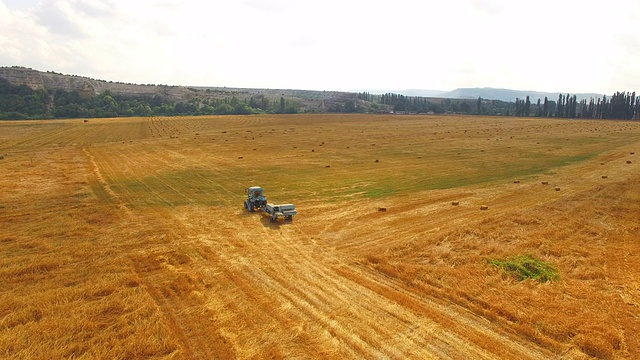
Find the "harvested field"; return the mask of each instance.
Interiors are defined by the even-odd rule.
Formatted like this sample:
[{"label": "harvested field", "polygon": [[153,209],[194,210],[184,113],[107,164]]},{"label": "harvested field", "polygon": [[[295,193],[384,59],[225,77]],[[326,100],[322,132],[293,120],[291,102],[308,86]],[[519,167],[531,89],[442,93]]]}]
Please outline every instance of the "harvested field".
[{"label": "harvested field", "polygon": [[[640,147],[640,122],[436,116],[344,115],[257,116],[145,118],[0,122],[0,358],[93,358],[242,359],[246,358],[537,359],[640,358],[640,164],[630,160]],[[270,202],[295,204],[299,212],[292,223],[273,224],[265,217],[243,210],[244,188],[262,185]],[[557,270],[558,280],[520,280],[491,261],[524,257]]]}]

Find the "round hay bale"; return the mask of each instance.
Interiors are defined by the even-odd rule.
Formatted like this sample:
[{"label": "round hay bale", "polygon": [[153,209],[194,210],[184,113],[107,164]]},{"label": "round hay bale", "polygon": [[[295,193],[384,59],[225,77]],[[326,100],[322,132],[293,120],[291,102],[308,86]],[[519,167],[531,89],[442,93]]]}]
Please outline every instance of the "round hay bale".
[{"label": "round hay bale", "polygon": [[556,191],[560,191],[561,190],[560,187],[556,187],[555,190]]},{"label": "round hay bale", "polygon": [[607,179],[609,177],[607,175],[603,175],[602,177],[603,179]]},{"label": "round hay bale", "polygon": [[379,207],[378,210],[378,212],[386,212],[387,210],[387,208],[383,207]]},{"label": "round hay bale", "polygon": [[311,152],[315,152],[314,148],[313,150],[312,148]]},{"label": "round hay bale", "polygon": [[238,159],[243,159],[243,157],[241,156],[239,156]]},{"label": "round hay bale", "polygon": [[330,165],[326,165],[325,168],[330,168]]},{"label": "round hay bale", "polygon": [[454,206],[458,206],[459,205],[459,201],[452,201],[451,205]]},{"label": "round hay bale", "polygon": [[379,163],[379,159],[376,159],[375,162],[378,163]]},{"label": "round hay bale", "polygon": [[630,152],[630,155],[634,155],[636,153],[634,152]]},{"label": "round hay bale", "polygon": [[627,160],[626,162],[627,164],[631,164],[633,162],[631,160]]},{"label": "round hay bale", "polygon": [[514,180],[513,183],[515,184],[519,184],[520,182],[520,180]]},{"label": "round hay bale", "polygon": [[542,185],[549,185],[549,182],[547,181],[542,181]]},{"label": "round hay bale", "polygon": [[486,205],[481,205],[480,208],[480,210],[487,210],[490,208]]},{"label": "round hay bale", "polygon": [[602,164],[601,162],[601,165],[605,165],[604,161]]}]

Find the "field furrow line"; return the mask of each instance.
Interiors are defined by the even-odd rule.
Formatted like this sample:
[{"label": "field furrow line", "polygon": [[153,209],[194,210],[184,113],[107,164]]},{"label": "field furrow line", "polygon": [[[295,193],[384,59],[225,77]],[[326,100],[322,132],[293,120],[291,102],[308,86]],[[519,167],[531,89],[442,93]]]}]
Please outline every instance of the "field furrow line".
[{"label": "field furrow line", "polygon": [[[398,349],[397,345],[388,341],[395,336],[388,329],[395,329],[396,333],[406,332],[417,324],[421,325],[422,336],[405,336],[397,339],[402,339],[405,350],[414,352],[431,348],[420,357],[432,357],[435,344],[439,343],[443,344],[456,343],[454,357],[459,358],[470,356],[489,359],[495,357],[485,350],[477,347],[465,340],[451,334],[426,317],[419,317],[396,303],[370,289],[341,276],[339,272],[327,265],[337,261],[326,256],[311,255],[294,243],[286,243],[301,238],[300,234],[290,234],[278,236],[272,234],[257,253],[267,257],[266,261],[254,258],[242,260],[242,273],[252,278],[252,282],[266,289],[269,294],[278,294],[317,322],[322,324],[333,334],[362,352],[364,348],[375,349],[364,354],[365,358],[372,357],[377,358],[381,357],[402,358],[407,354]],[[356,333],[340,330],[359,328]],[[386,285],[379,285],[387,287],[387,291],[398,291]],[[364,327],[355,325],[364,323],[369,325]],[[281,251],[268,251],[275,248]],[[431,324],[425,327],[425,322]]]},{"label": "field furrow line", "polygon": [[105,179],[101,170],[98,164],[94,155],[89,152],[86,148],[83,148],[82,151],[88,158],[91,164],[94,174],[100,185],[104,190],[116,203],[119,208],[127,213],[131,213],[131,210],[127,206],[120,196],[120,195],[116,193]]}]

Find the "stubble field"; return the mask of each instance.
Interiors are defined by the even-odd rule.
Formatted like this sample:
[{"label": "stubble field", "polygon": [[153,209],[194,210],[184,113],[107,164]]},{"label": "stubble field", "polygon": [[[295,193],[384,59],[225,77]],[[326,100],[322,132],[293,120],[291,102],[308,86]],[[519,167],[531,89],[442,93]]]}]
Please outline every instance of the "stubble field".
[{"label": "stubble field", "polygon": [[[537,359],[639,358],[640,352],[640,158],[640,123],[490,117],[358,115],[255,116],[146,118],[0,122],[0,358],[89,358],[244,359],[248,358]],[[270,203],[295,202],[299,214],[291,223],[271,224],[266,217],[243,210],[244,188],[256,185],[264,187]],[[489,262],[527,254],[555,267],[560,279],[550,282],[520,281]]]}]

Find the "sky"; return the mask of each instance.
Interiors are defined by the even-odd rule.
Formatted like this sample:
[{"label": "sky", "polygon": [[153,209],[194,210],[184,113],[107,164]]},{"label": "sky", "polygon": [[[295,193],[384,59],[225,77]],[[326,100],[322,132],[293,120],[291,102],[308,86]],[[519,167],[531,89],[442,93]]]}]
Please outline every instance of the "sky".
[{"label": "sky", "polygon": [[17,66],[127,83],[313,90],[393,90],[416,89],[449,90],[464,87],[489,87],[548,92],[609,94],[619,91],[640,91],[640,0],[542,0],[532,1],[498,0],[214,0],[0,0],[0,66]]}]

